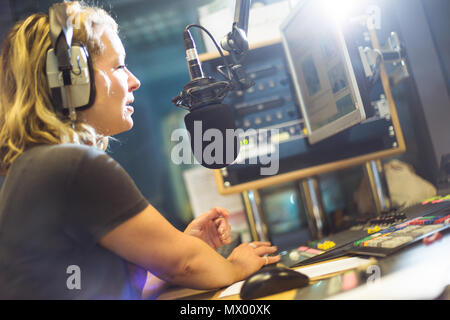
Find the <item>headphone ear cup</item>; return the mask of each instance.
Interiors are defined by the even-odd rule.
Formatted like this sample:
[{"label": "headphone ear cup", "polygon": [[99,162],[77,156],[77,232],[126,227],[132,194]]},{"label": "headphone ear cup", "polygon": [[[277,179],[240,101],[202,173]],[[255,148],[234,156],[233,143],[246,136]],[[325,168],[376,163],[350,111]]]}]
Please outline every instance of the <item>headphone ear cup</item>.
[{"label": "headphone ear cup", "polygon": [[77,110],[83,110],[89,108],[95,102],[95,89],[93,65],[86,47],[79,43],[73,43],[70,49],[70,56],[72,68],[70,72],[71,85],[64,85],[63,75],[59,68],[58,61],[53,48],[49,49],[47,54],[46,69],[48,84],[51,91],[52,101],[55,109],[67,115],[70,105]]},{"label": "headphone ear cup", "polygon": [[[85,96],[85,100],[79,102],[80,106],[76,106],[77,110],[84,110],[92,106],[95,100],[96,94],[95,81],[95,77],[93,65],[91,58],[86,46],[78,42],[74,42],[71,49],[71,58],[75,56],[72,52],[74,49],[78,52],[82,52],[85,53],[79,56],[85,60],[81,63],[82,67],[81,69],[83,73],[80,76],[81,86],[79,90],[81,95]],[[75,61],[79,64],[77,59],[72,61],[73,66]],[[83,105],[86,100],[88,102]],[[78,69],[78,64],[76,68]]]},{"label": "headphone ear cup", "polygon": [[46,64],[46,76],[51,95],[52,101],[53,106],[55,110],[61,112],[63,109],[63,104],[61,90],[62,84],[61,86],[62,79],[60,80],[58,79],[60,74],[59,69],[57,58],[55,54],[55,49],[51,48],[47,51]]}]

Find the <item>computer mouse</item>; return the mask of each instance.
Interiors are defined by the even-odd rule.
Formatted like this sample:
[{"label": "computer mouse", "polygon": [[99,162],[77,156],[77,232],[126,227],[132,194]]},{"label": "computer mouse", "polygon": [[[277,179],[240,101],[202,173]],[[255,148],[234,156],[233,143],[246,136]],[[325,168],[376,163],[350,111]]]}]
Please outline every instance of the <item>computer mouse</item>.
[{"label": "computer mouse", "polygon": [[309,280],[308,276],[288,268],[279,266],[266,266],[246,279],[240,291],[240,297],[243,299],[253,299],[289,290],[297,288],[301,288],[309,285]]}]

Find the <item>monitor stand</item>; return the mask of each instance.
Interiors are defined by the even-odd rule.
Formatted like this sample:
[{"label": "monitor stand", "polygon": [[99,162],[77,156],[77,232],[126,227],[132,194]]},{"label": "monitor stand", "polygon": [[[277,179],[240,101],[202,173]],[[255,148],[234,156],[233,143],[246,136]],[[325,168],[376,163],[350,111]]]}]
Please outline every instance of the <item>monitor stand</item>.
[{"label": "monitor stand", "polygon": [[269,233],[264,217],[261,205],[261,199],[258,190],[246,190],[241,193],[244,203],[246,216],[252,241],[270,241],[270,237]]},{"label": "monitor stand", "polygon": [[387,185],[382,164],[380,160],[373,160],[365,163],[364,168],[364,172],[367,179],[369,187],[374,208],[375,215],[378,216],[386,212],[390,212],[390,203],[388,194],[389,194]]}]

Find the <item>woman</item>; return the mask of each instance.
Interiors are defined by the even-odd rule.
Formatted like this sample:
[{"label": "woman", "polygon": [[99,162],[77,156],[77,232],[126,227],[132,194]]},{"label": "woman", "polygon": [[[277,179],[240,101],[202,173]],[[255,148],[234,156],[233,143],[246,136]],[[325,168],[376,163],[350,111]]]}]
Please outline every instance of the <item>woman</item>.
[{"label": "woman", "polygon": [[277,250],[265,241],[239,245],[226,260],[213,249],[230,242],[230,228],[227,222],[228,212],[221,208],[214,208],[193,221],[184,232],[178,231],[153,207],[148,203],[122,168],[105,153],[108,137],[131,129],[133,125],[132,114],[133,92],[139,88],[140,82],[125,66],[125,51],[118,35],[116,22],[103,10],[75,2],[66,4],[68,13],[80,26],[74,29],[74,39],[86,45],[93,61],[96,95],[94,104],[86,110],[77,111],[76,119],[71,119],[54,112],[45,72],[46,53],[50,46],[48,15],[34,14],[14,26],[3,43],[0,61],[0,166],[6,177],[0,196],[0,298],[7,299],[37,298],[42,299],[140,299],[142,288],[130,270],[145,269],[153,274],[148,281],[146,297],[151,297],[154,284],[166,282],[192,288],[209,289],[222,287],[247,277],[265,264],[277,262],[280,256],[265,256]]}]

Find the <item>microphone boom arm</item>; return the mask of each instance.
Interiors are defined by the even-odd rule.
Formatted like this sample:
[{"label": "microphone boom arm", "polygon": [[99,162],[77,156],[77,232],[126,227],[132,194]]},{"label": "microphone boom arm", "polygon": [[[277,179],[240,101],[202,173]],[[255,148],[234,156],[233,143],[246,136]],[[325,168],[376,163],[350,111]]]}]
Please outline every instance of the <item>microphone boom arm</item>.
[{"label": "microphone boom arm", "polygon": [[251,0],[237,0],[236,3],[235,8],[235,12],[234,23],[238,28],[242,30],[246,33],[247,35],[248,31],[249,13],[250,9]]},{"label": "microphone boom arm", "polygon": [[230,53],[235,63],[240,62],[243,56],[247,53],[248,49],[248,42],[247,38],[249,17],[250,6],[251,0],[236,0],[234,20],[232,26],[232,31],[225,36],[221,42],[222,48]]},{"label": "microphone boom arm", "polygon": [[236,89],[241,90],[246,90],[254,85],[254,81],[248,77],[242,66],[242,62],[248,53],[249,47],[247,36],[248,30],[250,8],[251,0],[236,0],[234,20],[232,26],[232,31],[227,34],[222,40],[220,44],[225,51],[229,52],[233,62],[231,67],[232,75],[232,81]]}]

